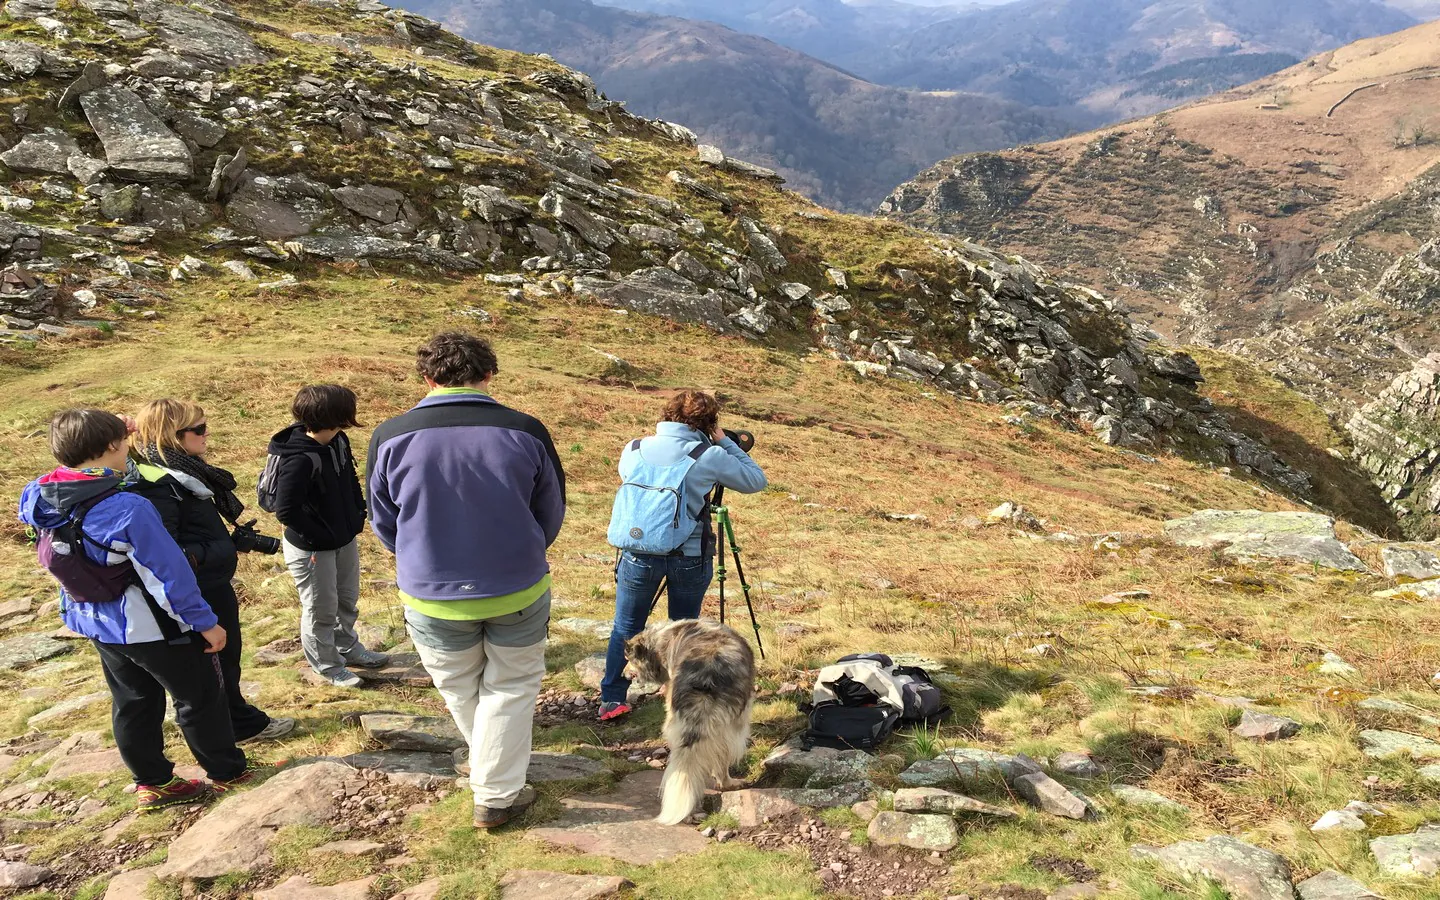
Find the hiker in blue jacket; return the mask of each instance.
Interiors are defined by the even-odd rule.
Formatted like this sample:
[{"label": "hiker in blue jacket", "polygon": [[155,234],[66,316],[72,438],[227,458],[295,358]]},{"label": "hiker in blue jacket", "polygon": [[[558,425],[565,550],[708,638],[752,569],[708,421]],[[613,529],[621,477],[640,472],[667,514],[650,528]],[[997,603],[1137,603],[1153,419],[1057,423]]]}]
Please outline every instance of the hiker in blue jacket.
[{"label": "hiker in blue jacket", "polygon": [[[665,479],[665,470],[683,475],[679,496],[684,505],[676,510],[675,523],[694,523],[692,529],[669,542],[678,545],[663,554],[632,549],[654,544],[631,541],[641,539],[639,523],[624,521],[633,508],[618,497],[611,524],[611,542],[620,549],[616,570],[616,611],[606,658],[606,670],[601,685],[600,721],[611,721],[632,711],[626,697],[631,681],[625,677],[625,642],[643,630],[662,580],[666,582],[670,620],[698,618],[714,572],[715,542],[709,514],[709,496],[717,485],[743,493],[757,493],[768,485],[764,471],[718,427],[719,403],[711,394],[686,389],[668,401],[654,435],[629,443],[620,458],[621,491],[634,491],[640,481]],[[659,494],[649,484],[638,489]]]},{"label": "hiker in blue jacket", "polygon": [[[247,782],[252,776],[243,752],[236,745],[216,654],[226,646],[227,634],[203,597],[190,564],[149,499],[121,490],[127,484],[127,426],[118,416],[93,408],[60,411],[50,422],[50,445],[60,467],[28,484],[21,495],[19,518],[38,533],[42,563],[62,582],[61,615],[67,628],[93,641],[112,697],[112,727],[118,751],[134,778],[138,805],[143,811],[197,801]],[[178,777],[164,751],[165,694],[174,698],[177,724],[193,754],[211,780],[211,785]],[[88,564],[71,555],[82,547]],[[49,563],[44,551],[54,548]]]}]

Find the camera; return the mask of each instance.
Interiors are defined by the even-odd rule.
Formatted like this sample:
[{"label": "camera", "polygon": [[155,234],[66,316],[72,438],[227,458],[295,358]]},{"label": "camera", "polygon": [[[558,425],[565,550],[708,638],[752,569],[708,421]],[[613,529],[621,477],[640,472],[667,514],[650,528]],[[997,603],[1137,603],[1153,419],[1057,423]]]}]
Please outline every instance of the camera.
[{"label": "camera", "polygon": [[742,451],[748,454],[755,445],[755,437],[750,431],[724,429],[724,434],[737,444]]},{"label": "camera", "polygon": [[281,541],[276,538],[261,534],[254,528],[257,520],[252,519],[247,522],[236,524],[231,536],[239,553],[257,552],[268,555],[273,555],[281,551]]}]

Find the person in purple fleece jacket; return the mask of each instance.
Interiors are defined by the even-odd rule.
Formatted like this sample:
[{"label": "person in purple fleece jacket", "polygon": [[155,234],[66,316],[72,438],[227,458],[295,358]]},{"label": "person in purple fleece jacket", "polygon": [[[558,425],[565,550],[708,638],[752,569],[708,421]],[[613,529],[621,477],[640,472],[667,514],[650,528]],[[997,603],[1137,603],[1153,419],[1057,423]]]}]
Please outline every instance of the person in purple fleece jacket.
[{"label": "person in purple fleece jacket", "polygon": [[487,393],[499,364],[488,341],[458,331],[439,334],[417,351],[417,369],[432,391],[413,409],[376,427],[370,442],[367,469],[371,525],[382,544],[396,556],[397,580],[408,630],[424,664],[468,744],[476,828],[496,828],[518,815],[534,802],[535,792],[526,783],[535,705],[545,671],[545,649],[551,599],[547,549],[558,536],[565,514],[565,475],[548,431],[538,420],[500,404]]}]

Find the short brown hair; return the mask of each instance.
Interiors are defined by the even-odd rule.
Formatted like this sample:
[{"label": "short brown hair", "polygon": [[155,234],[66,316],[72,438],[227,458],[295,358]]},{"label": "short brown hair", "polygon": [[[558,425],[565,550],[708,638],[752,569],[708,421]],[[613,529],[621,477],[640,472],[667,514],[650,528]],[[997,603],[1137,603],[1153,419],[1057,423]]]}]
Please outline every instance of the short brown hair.
[{"label": "short brown hair", "polygon": [[113,443],[126,441],[127,428],[123,420],[111,413],[93,408],[64,409],[54,415],[49,425],[49,440],[52,454],[63,466],[72,467],[103,457]]},{"label": "short brown hair", "polygon": [[308,432],[358,427],[357,414],[357,395],[350,389],[341,385],[327,384],[323,385],[309,385],[301,388],[294,399],[291,410],[295,421],[303,425]]},{"label": "short brown hair", "polygon": [[437,334],[417,350],[417,369],[422,376],[443,387],[478,383],[499,372],[497,357],[489,342],[483,338],[462,332],[452,331]]},{"label": "short brown hair", "polygon": [[696,390],[683,390],[668,401],[662,414],[662,421],[675,422],[687,425],[708,436],[713,433],[717,425],[720,408],[718,401],[712,395]]},{"label": "short brown hair", "polygon": [[169,398],[161,398],[147,403],[142,407],[136,417],[137,430],[136,435],[137,446],[141,448],[154,446],[161,450],[168,449],[184,452],[180,433],[197,425],[206,419],[205,411],[199,404],[188,400]]}]

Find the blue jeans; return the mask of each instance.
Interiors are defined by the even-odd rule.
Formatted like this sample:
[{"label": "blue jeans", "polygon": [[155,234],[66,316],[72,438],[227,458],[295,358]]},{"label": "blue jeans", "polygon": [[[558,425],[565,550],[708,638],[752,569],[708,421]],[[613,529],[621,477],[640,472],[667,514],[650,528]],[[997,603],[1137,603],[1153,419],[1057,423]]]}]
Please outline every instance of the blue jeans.
[{"label": "blue jeans", "polygon": [[713,558],[709,556],[668,556],[641,554],[622,551],[616,570],[617,592],[615,617],[606,657],[606,672],[601,684],[601,702],[624,702],[631,682],[623,675],[626,664],[625,642],[643,630],[662,578],[667,579],[668,615],[671,620],[698,618],[713,575]]}]

